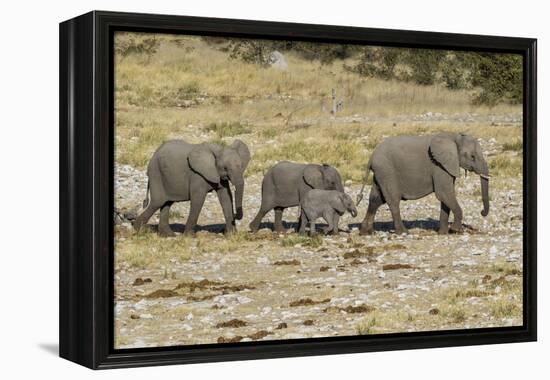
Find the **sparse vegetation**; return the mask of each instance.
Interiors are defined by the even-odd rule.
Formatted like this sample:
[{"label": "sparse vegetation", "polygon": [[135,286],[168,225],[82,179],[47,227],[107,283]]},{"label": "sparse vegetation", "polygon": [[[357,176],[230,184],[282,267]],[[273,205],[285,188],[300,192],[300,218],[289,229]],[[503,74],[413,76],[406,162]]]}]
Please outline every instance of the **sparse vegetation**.
[{"label": "sparse vegetation", "polygon": [[509,142],[505,142],[503,145],[503,151],[512,151],[519,152],[523,151],[523,144],[522,140],[518,139],[517,140]]},{"label": "sparse vegetation", "polygon": [[308,236],[296,234],[285,235],[280,241],[282,247],[292,247],[298,245],[305,247],[309,247],[316,248],[320,247],[323,243],[323,239],[322,239],[321,235],[317,234],[313,236]]}]

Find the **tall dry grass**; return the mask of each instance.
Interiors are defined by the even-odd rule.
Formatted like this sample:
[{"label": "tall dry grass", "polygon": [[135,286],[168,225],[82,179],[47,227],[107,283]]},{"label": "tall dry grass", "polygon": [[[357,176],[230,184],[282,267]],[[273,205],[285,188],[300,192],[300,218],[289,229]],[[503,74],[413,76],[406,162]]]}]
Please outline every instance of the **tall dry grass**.
[{"label": "tall dry grass", "polygon": [[[353,62],[338,60],[328,65],[305,60],[290,53],[285,53],[289,69],[284,71],[230,59],[228,52],[220,51],[198,37],[160,35],[158,51],[152,55],[132,55],[115,57],[115,88],[116,160],[143,169],[156,148],[166,139],[181,138],[191,142],[213,141],[224,142],[238,137],[250,144],[253,156],[247,174],[261,173],[276,161],[285,159],[306,162],[324,162],[338,167],[344,179],[361,180],[368,157],[379,141],[388,135],[430,133],[443,130],[466,132],[485,139],[495,138],[509,152],[517,155],[491,159],[492,168],[504,175],[513,175],[521,164],[521,128],[475,123],[421,121],[412,117],[427,112],[446,114],[521,114],[520,106],[501,105],[492,108],[472,105],[468,91],[451,91],[439,85],[430,86],[362,77],[343,68],[343,64]],[[337,98],[343,100],[344,106],[335,119],[330,113],[332,88],[336,89]]]}]

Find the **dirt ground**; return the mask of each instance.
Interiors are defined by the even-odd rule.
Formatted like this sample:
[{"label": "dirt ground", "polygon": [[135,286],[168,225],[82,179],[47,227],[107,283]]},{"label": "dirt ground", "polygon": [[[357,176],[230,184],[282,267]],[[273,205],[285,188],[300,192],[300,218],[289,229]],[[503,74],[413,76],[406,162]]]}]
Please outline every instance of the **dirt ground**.
[{"label": "dirt ground", "polygon": [[[374,236],[358,236],[358,227],[366,211],[366,201],[360,205],[357,219],[347,215],[341,219],[339,236],[302,237],[293,232],[298,209],[287,209],[283,215],[289,229],[286,234],[274,234],[270,229],[273,212],[264,217],[264,227],[256,235],[248,232],[248,225],[259,208],[262,175],[256,174],[246,178],[243,221],[238,222],[238,233],[230,237],[222,235],[223,215],[215,194],[209,194],[199,220],[202,227],[195,239],[181,236],[189,205],[185,202],[174,206],[171,218],[172,228],[179,234],[175,238],[161,239],[154,232],[157,214],[150,221],[152,232],[134,233],[127,221],[116,226],[115,269],[115,348],[183,345],[261,340],[302,338],[522,325],[522,177],[494,177],[490,182],[491,211],[488,217],[482,218],[479,178],[474,175],[462,176],[457,182],[458,199],[464,211],[465,233],[438,236],[439,203],[433,195],[420,200],[401,203],[402,216],[409,231],[409,235],[395,235],[388,207],[384,205],[377,213]],[[118,165],[115,176],[116,204],[120,212],[136,211],[145,194],[146,174],[128,165]],[[355,200],[362,184],[346,181],[346,190]],[[481,140],[486,155],[501,148],[493,140]]]}]

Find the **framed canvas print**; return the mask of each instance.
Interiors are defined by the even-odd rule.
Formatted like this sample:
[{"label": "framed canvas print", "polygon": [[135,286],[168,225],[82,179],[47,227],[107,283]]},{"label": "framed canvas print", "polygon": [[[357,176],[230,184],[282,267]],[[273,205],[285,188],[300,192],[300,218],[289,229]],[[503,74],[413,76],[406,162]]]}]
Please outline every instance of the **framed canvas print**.
[{"label": "framed canvas print", "polygon": [[108,368],[528,341],[536,340],[536,39],[469,35],[94,11],[60,24],[60,356],[92,368]]}]

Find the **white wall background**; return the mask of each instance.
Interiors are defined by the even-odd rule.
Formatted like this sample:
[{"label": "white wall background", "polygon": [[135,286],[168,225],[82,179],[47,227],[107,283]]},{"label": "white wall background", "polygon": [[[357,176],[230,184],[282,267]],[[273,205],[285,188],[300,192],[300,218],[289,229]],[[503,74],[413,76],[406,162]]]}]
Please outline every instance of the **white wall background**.
[{"label": "white wall background", "polygon": [[[548,11],[543,1],[416,0],[382,1],[308,1],[286,0],[262,1],[228,0],[173,1],[163,0],[88,0],[57,2],[16,0],[4,2],[2,8],[0,56],[0,146],[1,252],[0,285],[0,377],[6,379],[44,376],[60,378],[123,378],[140,379],[185,377],[189,379],[225,378],[253,379],[298,378],[332,379],[345,377],[418,379],[539,378],[548,373],[549,329],[547,312],[549,283],[544,276],[550,273],[546,256],[550,243],[544,231],[550,225],[544,215],[550,212],[550,203],[541,196],[550,191],[550,149],[544,149],[544,143],[550,142],[550,133],[546,128],[550,71]],[[539,39],[539,120],[539,342],[532,343],[300,358],[105,371],[95,373],[57,357],[58,315],[58,22],[94,9],[296,22],[448,32],[534,37]]]}]

